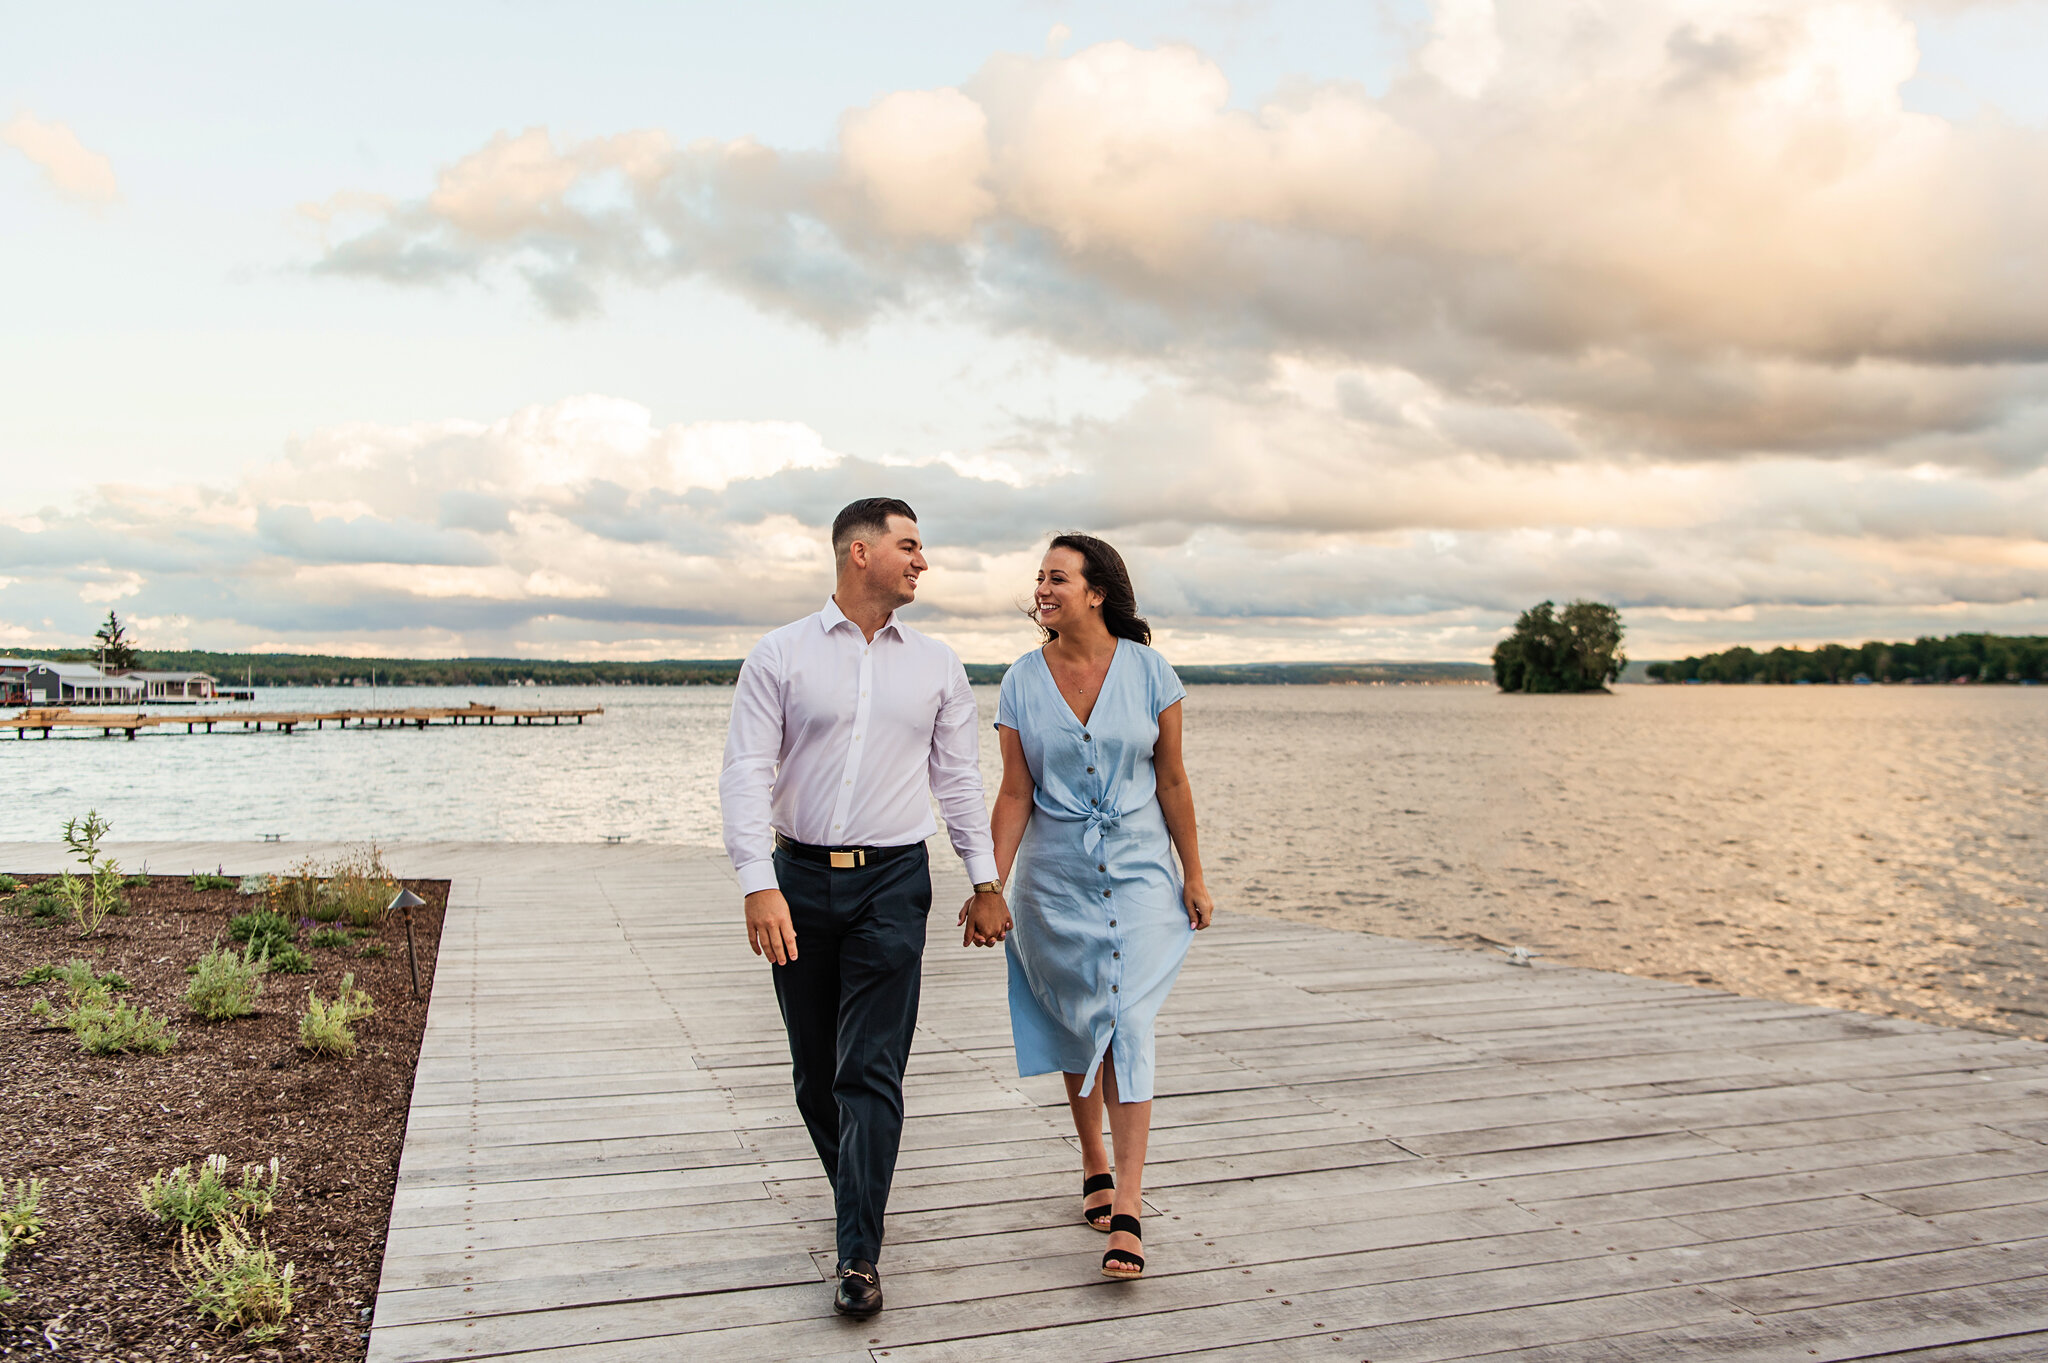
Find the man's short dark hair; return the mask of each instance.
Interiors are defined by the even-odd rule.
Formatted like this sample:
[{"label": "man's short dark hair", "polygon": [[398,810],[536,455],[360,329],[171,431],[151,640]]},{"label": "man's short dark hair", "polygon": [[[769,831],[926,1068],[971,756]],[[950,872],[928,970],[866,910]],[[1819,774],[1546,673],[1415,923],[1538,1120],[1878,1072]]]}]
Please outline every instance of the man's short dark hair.
[{"label": "man's short dark hair", "polygon": [[832,529],[832,544],[835,561],[843,561],[849,547],[855,540],[873,540],[887,534],[887,519],[894,514],[916,523],[917,515],[906,502],[895,498],[874,497],[858,500],[848,505],[837,514]]}]

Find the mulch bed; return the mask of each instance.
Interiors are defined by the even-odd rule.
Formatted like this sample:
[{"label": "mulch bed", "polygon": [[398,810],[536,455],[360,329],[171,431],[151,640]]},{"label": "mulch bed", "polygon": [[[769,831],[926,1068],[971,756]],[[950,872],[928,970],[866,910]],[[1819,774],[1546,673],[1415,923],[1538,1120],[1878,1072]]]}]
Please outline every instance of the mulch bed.
[{"label": "mulch bed", "polygon": [[[261,905],[228,889],[195,892],[184,877],[156,877],[125,892],[130,908],[83,941],[66,925],[48,919],[0,918],[0,1176],[45,1178],[40,1242],[10,1254],[2,1271],[17,1298],[0,1306],[0,1358],[162,1360],[242,1357],[339,1361],[363,1359],[447,893],[446,881],[405,882],[428,903],[413,914],[423,989],[412,999],[403,920],[393,914],[375,932],[387,955],[360,957],[357,947],[307,948],[311,924],[301,925],[298,942],[315,961],[312,974],[267,976],[255,1017],[203,1022],[183,1006],[187,967],[224,934],[229,916]],[[280,1158],[277,1207],[259,1226],[280,1258],[295,1264],[293,1305],[283,1336],[264,1345],[216,1332],[189,1304],[173,1273],[177,1233],[142,1212],[135,1188],[155,1172],[198,1162],[214,1152],[227,1156],[231,1171]],[[132,989],[118,996],[169,1020],[179,1036],[165,1055],[87,1055],[71,1034],[30,1016],[32,1002],[47,995],[62,1008],[62,986],[14,986],[30,967],[77,957],[125,976]],[[309,986],[330,999],[348,971],[374,999],[375,1015],[354,1025],[359,1049],[353,1059],[320,1058],[298,1050],[298,1021]]]}]

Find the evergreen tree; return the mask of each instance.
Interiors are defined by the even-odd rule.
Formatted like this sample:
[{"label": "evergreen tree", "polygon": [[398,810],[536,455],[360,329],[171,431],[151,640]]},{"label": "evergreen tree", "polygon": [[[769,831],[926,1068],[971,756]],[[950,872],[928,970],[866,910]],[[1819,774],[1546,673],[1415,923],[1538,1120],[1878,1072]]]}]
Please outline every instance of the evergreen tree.
[{"label": "evergreen tree", "polygon": [[1625,629],[1617,608],[1601,603],[1576,599],[1559,612],[1552,601],[1545,601],[1520,614],[1512,634],[1497,646],[1492,657],[1496,682],[1503,691],[1541,693],[1604,691],[1607,683],[1617,679],[1628,662],[1620,647]]},{"label": "evergreen tree", "polygon": [[137,667],[136,653],[114,611],[110,609],[108,620],[93,636],[99,641],[101,667],[110,673],[116,673]]}]

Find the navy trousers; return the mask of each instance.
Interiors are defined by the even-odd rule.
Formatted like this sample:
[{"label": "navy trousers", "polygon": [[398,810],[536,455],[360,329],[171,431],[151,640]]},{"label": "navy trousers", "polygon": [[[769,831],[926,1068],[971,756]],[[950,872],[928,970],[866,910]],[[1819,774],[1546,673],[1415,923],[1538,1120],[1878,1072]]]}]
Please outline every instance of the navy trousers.
[{"label": "navy trousers", "polygon": [[838,1258],[879,1261],[885,1210],[899,1149],[903,1117],[902,1081],[917,1016],[927,919],[932,897],[927,852],[923,847],[865,868],[830,869],[775,853],[777,881],[789,905],[797,940],[798,959],[771,969],[790,1044],[797,1104],[835,1194]]}]

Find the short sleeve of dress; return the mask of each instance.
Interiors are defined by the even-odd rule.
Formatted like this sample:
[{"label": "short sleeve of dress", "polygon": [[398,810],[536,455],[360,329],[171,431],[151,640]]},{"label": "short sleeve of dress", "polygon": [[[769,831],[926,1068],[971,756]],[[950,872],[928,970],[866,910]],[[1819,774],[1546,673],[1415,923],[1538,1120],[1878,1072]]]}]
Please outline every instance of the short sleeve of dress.
[{"label": "short sleeve of dress", "polygon": [[1148,650],[1152,668],[1152,710],[1155,717],[1174,704],[1184,699],[1187,694],[1175,671],[1162,655],[1153,650]]},{"label": "short sleeve of dress", "polygon": [[1017,693],[1020,682],[1021,659],[1007,669],[1000,684],[995,727],[1005,727],[1021,732],[1022,726],[1020,720]]}]

